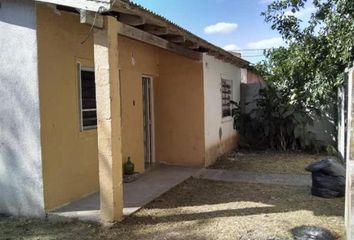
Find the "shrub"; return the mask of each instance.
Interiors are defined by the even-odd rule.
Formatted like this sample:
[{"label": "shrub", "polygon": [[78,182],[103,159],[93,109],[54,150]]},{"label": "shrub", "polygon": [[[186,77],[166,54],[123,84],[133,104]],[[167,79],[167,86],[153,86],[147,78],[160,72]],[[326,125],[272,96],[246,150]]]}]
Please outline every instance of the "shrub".
[{"label": "shrub", "polygon": [[257,107],[248,113],[242,113],[240,107],[237,103],[233,102],[235,106],[234,115],[234,127],[241,134],[243,143],[240,145],[248,145],[255,148],[259,148],[286,151],[287,150],[304,150],[319,151],[322,143],[316,140],[315,136],[312,132],[308,130],[309,126],[313,125],[315,115],[312,111],[292,102],[288,94],[282,91],[273,85],[269,83],[267,87],[259,91],[259,98],[255,99]]}]

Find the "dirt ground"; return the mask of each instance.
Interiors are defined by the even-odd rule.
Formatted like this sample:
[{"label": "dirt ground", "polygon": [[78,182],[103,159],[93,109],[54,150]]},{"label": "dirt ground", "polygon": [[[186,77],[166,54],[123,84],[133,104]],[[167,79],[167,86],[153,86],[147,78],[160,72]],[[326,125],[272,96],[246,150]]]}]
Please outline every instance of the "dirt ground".
[{"label": "dirt ground", "polygon": [[311,174],[304,169],[310,164],[317,161],[325,158],[327,156],[319,155],[314,155],[303,153],[286,153],[264,152],[259,153],[234,153],[228,154],[222,157],[212,166],[209,168],[218,169],[222,169],[242,171],[269,173],[292,174]]},{"label": "dirt ground", "polygon": [[343,228],[344,199],[324,199],[311,196],[309,187],[302,187],[256,184],[227,183],[195,179],[191,178],[159,198],[132,216],[110,228],[103,228],[96,225],[77,221],[65,222],[42,221],[27,219],[0,218],[0,239],[106,239],[145,239],[151,239],[162,240],[166,239],[220,240],[227,239],[272,240],[280,240],[293,239],[290,230],[301,225],[311,225],[320,226],[328,229],[340,239],[344,239]]},{"label": "dirt ground", "polygon": [[[104,228],[95,224],[76,221],[51,221],[0,217],[0,239],[96,239],[133,239],[146,239],[167,240],[171,239],[216,240],[232,239],[247,240],[282,240],[293,239],[291,232],[293,228],[305,225],[318,226],[328,229],[339,239],[344,239],[344,199],[325,199],[312,196],[309,187],[287,186],[264,184],[218,182],[191,178],[157,199],[136,213],[110,228]],[[303,169],[309,164],[322,158],[324,156],[293,153],[257,153],[224,156],[212,168],[269,173],[300,174],[307,174]]]}]

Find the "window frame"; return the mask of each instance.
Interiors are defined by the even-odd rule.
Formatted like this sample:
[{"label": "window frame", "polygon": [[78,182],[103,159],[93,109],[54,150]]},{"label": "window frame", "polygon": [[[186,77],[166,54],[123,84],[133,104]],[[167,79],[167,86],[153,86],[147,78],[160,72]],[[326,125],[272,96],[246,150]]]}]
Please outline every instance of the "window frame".
[{"label": "window frame", "polygon": [[[232,79],[228,79],[224,77],[221,77],[221,82],[220,80],[221,86],[220,90],[221,94],[221,115],[222,121],[227,121],[232,120],[232,108],[231,101],[233,101],[234,97],[234,81]],[[223,91],[223,82],[225,81],[230,82],[230,87],[231,93],[229,93],[230,97],[230,107],[229,105],[230,111],[230,115],[224,116],[223,111],[224,107],[223,104],[224,106],[223,100],[224,102]]]},{"label": "window frame", "polygon": [[84,123],[83,118],[83,112],[88,111],[96,111],[96,117],[97,115],[97,100],[96,103],[96,108],[87,109],[83,109],[82,98],[82,71],[91,72],[95,73],[95,71],[94,67],[85,67],[80,64],[82,63],[77,63],[78,79],[79,85],[79,107],[80,121],[79,126],[80,124],[80,132],[84,132],[97,129],[97,122],[96,120],[96,125],[88,126],[84,126],[83,123]]}]

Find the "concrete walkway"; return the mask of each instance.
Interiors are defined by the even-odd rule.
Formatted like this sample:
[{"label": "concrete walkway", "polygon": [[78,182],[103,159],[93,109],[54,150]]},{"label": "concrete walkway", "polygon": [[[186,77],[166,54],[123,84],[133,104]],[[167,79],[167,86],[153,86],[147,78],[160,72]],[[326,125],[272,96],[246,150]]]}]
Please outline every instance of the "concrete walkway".
[{"label": "concrete walkway", "polygon": [[311,186],[311,175],[299,175],[277,174],[267,174],[252,172],[236,171],[213,169],[202,169],[194,175],[195,178],[213,180],[218,181],[233,182],[256,183],[275,184],[282,185],[305,186]]},{"label": "concrete walkway", "polygon": [[[124,183],[124,205],[123,214],[127,216],[135,212],[153,200],[187,179],[194,175],[200,169],[162,165],[158,165],[142,174],[137,180],[131,183]],[[99,193],[95,193],[75,202],[73,202],[57,210],[53,211],[48,214],[49,217],[58,217],[77,218],[84,221],[90,221],[99,222],[100,208],[100,204]]]}]

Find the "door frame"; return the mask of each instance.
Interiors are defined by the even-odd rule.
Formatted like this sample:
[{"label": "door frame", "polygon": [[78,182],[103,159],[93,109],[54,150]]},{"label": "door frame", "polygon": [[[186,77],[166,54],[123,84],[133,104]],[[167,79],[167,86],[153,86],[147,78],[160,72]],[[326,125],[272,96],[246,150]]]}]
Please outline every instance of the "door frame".
[{"label": "door frame", "polygon": [[[154,93],[154,77],[151,75],[146,74],[142,74],[141,77],[142,82],[144,77],[150,79],[150,95],[151,119],[151,142],[151,162],[152,164],[156,162],[155,153],[155,112]],[[144,163],[145,161],[145,155],[144,157]]]}]

